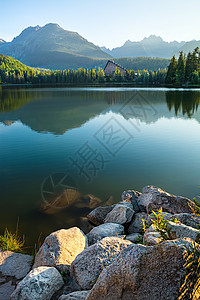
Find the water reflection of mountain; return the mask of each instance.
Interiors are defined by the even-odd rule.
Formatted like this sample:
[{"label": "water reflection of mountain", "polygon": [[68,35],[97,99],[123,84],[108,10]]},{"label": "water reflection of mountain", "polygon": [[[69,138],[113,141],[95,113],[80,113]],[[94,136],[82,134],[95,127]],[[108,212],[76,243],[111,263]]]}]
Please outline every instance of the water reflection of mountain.
[{"label": "water reflection of mountain", "polygon": [[[97,93],[89,93],[89,95],[83,91],[73,92],[60,90],[59,92],[54,89],[35,89],[37,90],[15,91],[9,93],[6,91],[0,101],[0,122],[9,123],[19,120],[24,124],[28,126],[33,130],[40,132],[51,132],[57,134],[62,134],[69,129],[79,127],[91,118],[100,113],[105,109],[107,105],[106,101],[102,101],[104,95]],[[16,97],[16,101],[12,100]]]},{"label": "water reflection of mountain", "polygon": [[4,88],[0,90],[0,122],[9,125],[18,120],[32,129],[38,132],[49,132],[57,134],[62,134],[70,129],[79,127],[90,119],[100,114],[103,114],[109,111],[122,114],[126,118],[136,118],[147,123],[153,123],[162,117],[170,118],[175,116],[187,118],[195,118],[200,124],[200,117],[197,111],[200,100],[200,93],[195,91],[168,91],[160,89],[156,90],[141,90],[117,89],[77,89],[55,88],[30,89]]}]

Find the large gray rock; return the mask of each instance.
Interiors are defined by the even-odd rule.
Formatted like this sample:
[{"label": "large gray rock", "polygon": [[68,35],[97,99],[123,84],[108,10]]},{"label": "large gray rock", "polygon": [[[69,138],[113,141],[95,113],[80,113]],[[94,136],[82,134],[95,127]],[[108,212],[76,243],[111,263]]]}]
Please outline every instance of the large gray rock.
[{"label": "large gray rock", "polygon": [[154,225],[151,225],[145,232],[143,238],[143,243],[148,246],[153,246],[158,244],[162,242],[163,242],[164,239],[161,236],[159,232],[157,232]]},{"label": "large gray rock", "polygon": [[198,216],[194,214],[184,213],[179,213],[181,214],[176,214],[171,217],[170,220],[174,221],[172,220],[175,218],[182,223],[188,226],[198,229],[200,228],[200,216]]},{"label": "large gray rock", "polygon": [[20,279],[26,276],[28,272],[29,272],[31,268],[31,264],[33,259],[33,257],[29,255],[19,254],[21,253],[15,253],[10,251],[6,251],[0,250],[0,271],[3,276],[11,276],[17,278],[15,279]]},{"label": "large gray rock", "polygon": [[180,224],[169,221],[168,224],[169,232],[168,234],[170,239],[183,238],[190,238],[198,243],[200,242],[200,231],[192,227],[187,226],[183,224]]},{"label": "large gray rock", "polygon": [[98,207],[91,211],[87,216],[87,217],[89,220],[89,221],[98,226],[99,225],[103,224],[106,217],[108,213],[112,210],[114,206],[107,206],[103,207]]},{"label": "large gray rock", "polygon": [[59,299],[60,300],[85,300],[88,295],[90,291],[75,291],[77,292],[73,292],[69,294],[60,296]]},{"label": "large gray rock", "polygon": [[33,257],[29,255],[27,255],[16,253],[10,251],[6,251],[0,250],[0,299],[5,300],[10,300],[10,297],[16,286],[16,283],[21,279],[26,276],[29,271],[30,271]]},{"label": "large gray rock", "polygon": [[71,274],[73,278],[75,283],[77,284],[80,289],[87,290],[91,289],[103,269],[117,259],[117,257],[121,251],[132,244],[130,241],[124,240],[120,238],[114,237],[108,237],[103,239],[99,242],[89,247],[79,254],[76,258],[72,263],[70,268]]},{"label": "large gray rock", "polygon": [[120,235],[124,233],[124,228],[122,225],[113,223],[107,223],[100,225],[92,229],[87,235],[89,245],[91,245],[99,241],[105,237],[115,237]]},{"label": "large gray rock", "polygon": [[152,212],[152,210],[156,211],[158,209],[162,207],[164,212],[165,211],[173,214],[186,213],[195,213],[197,209],[197,208],[194,202],[189,199],[180,196],[176,196],[172,195],[161,189],[154,186],[147,186],[143,188],[143,193],[139,196],[138,201],[139,206],[145,208],[148,213]]},{"label": "large gray rock", "polygon": [[143,212],[139,212],[141,213],[136,213],[133,217],[133,218],[128,228],[128,233],[132,234],[133,233],[141,233],[139,234],[143,233],[143,230],[142,219],[147,220],[148,218],[148,217],[147,213]]},{"label": "large gray rock", "polygon": [[123,192],[121,197],[122,201],[130,201],[130,202],[133,206],[133,208],[135,212],[139,212],[140,210],[140,208],[138,204],[138,198],[141,194],[140,192],[133,190],[127,190]]},{"label": "large gray rock", "polygon": [[11,298],[11,300],[49,300],[55,292],[61,288],[64,283],[62,277],[58,271],[53,267],[39,267],[30,271],[26,277],[18,284],[16,290],[12,293]]},{"label": "large gray rock", "polygon": [[133,233],[131,234],[126,236],[126,240],[128,240],[132,242],[133,243],[138,243],[142,241],[142,235],[138,233]]},{"label": "large gray rock", "polygon": [[[183,224],[184,224],[191,227],[198,229],[200,228],[200,216],[193,214],[185,213],[175,214],[167,213],[167,215],[164,211],[161,215],[162,215],[164,220],[172,221],[172,222],[176,219]],[[154,215],[152,212],[148,217],[149,225],[151,225],[150,219],[155,219]]]},{"label": "large gray rock", "polygon": [[123,224],[128,223],[131,221],[134,214],[133,205],[130,203],[126,201],[122,202],[121,202],[114,207],[107,215],[104,222],[107,223],[115,223],[123,225]]},{"label": "large gray rock", "polygon": [[69,266],[79,253],[83,251],[87,246],[87,239],[83,232],[77,227],[74,227],[67,230],[63,229],[57,231],[47,236],[43,244],[36,255],[34,264],[33,268],[36,268],[40,266],[51,266],[55,267],[60,271],[64,271],[69,270]]},{"label": "large gray rock", "polygon": [[5,300],[10,300],[10,297],[13,292],[15,289],[15,285],[13,285],[11,280],[3,284],[0,284],[0,299]]},{"label": "large gray rock", "polygon": [[100,300],[128,300],[132,299],[143,300],[153,300],[157,299],[162,300],[177,300],[179,295],[179,291],[185,275],[184,267],[187,251],[187,247],[192,245],[192,240],[188,240],[183,240],[166,241],[158,245],[152,247],[148,247],[141,245],[137,245],[133,244],[121,252],[116,261],[105,269],[103,270],[94,286],[86,299],[91,300],[97,299]]},{"label": "large gray rock", "polygon": [[[166,220],[174,222],[175,219],[185,225],[188,226],[198,229],[200,228],[200,216],[194,214],[184,213],[176,214],[166,213],[164,212],[160,215],[162,215],[164,220]],[[148,217],[148,224],[149,226],[152,224],[151,219],[155,220],[154,214],[152,212]]]}]

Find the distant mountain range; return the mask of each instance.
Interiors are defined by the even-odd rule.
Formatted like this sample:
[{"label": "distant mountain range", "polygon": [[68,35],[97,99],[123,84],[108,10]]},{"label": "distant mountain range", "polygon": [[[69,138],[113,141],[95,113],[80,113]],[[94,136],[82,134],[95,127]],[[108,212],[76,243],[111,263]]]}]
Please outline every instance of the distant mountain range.
[{"label": "distant mountain range", "polygon": [[161,37],[153,35],[151,35],[147,38],[145,38],[141,41],[137,42],[133,42],[129,40],[125,42],[123,46],[115,48],[111,50],[105,47],[101,47],[102,50],[108,54],[115,58],[124,57],[140,56],[145,57],[171,58],[175,53],[176,57],[180,51],[184,51],[182,52],[187,53],[190,51],[193,51],[196,46],[200,47],[200,41],[193,40],[188,42],[183,41],[181,42],[174,41],[172,42],[165,42]]},{"label": "distant mountain range", "polygon": [[[200,46],[200,41],[179,42],[175,41],[167,43],[161,37],[153,35],[138,42],[126,41],[124,45],[110,50],[105,47],[99,47],[88,41],[77,33],[75,32],[65,30],[57,24],[50,23],[42,27],[38,26],[33,27],[29,27],[23,30],[20,35],[13,39],[12,42],[6,42],[2,39],[0,39],[0,54],[8,55],[16,59],[29,66],[50,69],[74,69],[82,67],[87,68],[99,67],[104,67],[108,59],[116,58],[115,61],[119,62],[127,68],[138,69],[138,65],[135,67],[135,58],[140,57],[146,58],[149,57],[170,59],[174,54],[177,55],[182,49],[184,53],[188,53],[189,51],[193,51],[195,47]],[[162,61],[160,68],[168,66],[168,61]],[[131,57],[131,59],[127,59],[127,57]]]},{"label": "distant mountain range", "polygon": [[2,39],[0,39],[0,45],[4,43],[6,42]]},{"label": "distant mountain range", "polygon": [[97,60],[97,64],[102,59],[111,59],[110,55],[104,52],[97,46],[89,42],[77,33],[65,30],[58,25],[50,23],[42,27],[38,26],[34,27],[29,27],[22,31],[20,35],[14,38],[12,42],[0,44],[0,54],[7,55],[19,60],[29,66],[47,68],[53,69],[66,68],[93,66],[95,65],[93,61]]}]

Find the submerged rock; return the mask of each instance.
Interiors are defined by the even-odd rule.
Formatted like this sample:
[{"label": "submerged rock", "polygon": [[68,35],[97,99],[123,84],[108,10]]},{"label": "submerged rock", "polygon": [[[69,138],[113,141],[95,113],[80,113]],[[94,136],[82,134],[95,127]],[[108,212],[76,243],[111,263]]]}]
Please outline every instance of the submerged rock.
[{"label": "submerged rock", "polygon": [[62,229],[55,232],[47,236],[43,244],[36,255],[34,264],[33,268],[41,266],[49,266],[56,267],[60,271],[64,271],[68,270],[70,265],[77,255],[84,250],[87,246],[87,239],[83,232],[77,227],[74,227],[69,229]]},{"label": "submerged rock", "polygon": [[132,244],[130,241],[124,240],[120,238],[114,237],[108,237],[103,239],[99,242],[89,247],[79,254],[76,258],[72,263],[70,268],[71,274],[79,288],[83,290],[88,290],[92,288],[102,270],[108,265],[115,261],[122,250],[126,248]]},{"label": "submerged rock", "polygon": [[27,276],[18,284],[16,290],[12,293],[11,298],[11,300],[50,300],[52,296],[55,292],[61,288],[64,283],[62,277],[58,271],[53,267],[38,267],[29,272]]},{"label": "submerged rock", "polygon": [[82,196],[79,202],[77,202],[75,206],[79,208],[84,208],[86,207],[92,209],[96,208],[101,202],[102,204],[102,200],[99,198],[91,194],[86,195]]},{"label": "submerged rock", "polygon": [[59,211],[69,206],[79,200],[80,200],[81,196],[79,192],[75,189],[65,189],[60,195],[56,195],[43,203],[42,211],[46,214],[55,214],[61,212]]},{"label": "submerged rock", "polygon": [[97,242],[106,237],[115,237],[124,233],[124,228],[122,225],[113,223],[106,223],[104,224],[103,224],[93,228],[87,235],[89,245],[91,245]]}]

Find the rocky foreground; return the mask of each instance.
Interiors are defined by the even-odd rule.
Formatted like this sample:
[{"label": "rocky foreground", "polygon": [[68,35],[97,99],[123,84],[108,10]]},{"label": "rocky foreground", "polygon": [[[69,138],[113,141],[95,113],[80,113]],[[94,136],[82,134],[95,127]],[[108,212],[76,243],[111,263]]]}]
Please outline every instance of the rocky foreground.
[{"label": "rocky foreground", "polygon": [[[172,195],[158,188],[151,186],[146,186],[142,193],[132,190],[122,193],[122,201],[113,206],[97,207],[88,215],[87,226],[91,230],[85,233],[76,227],[59,230],[47,236],[35,258],[28,255],[14,253],[9,251],[0,251],[0,300],[48,300],[52,299],[67,300],[90,300],[94,299],[101,300],[116,300],[120,299],[127,300],[162,300],[167,299],[172,300],[179,299],[180,291],[186,276],[185,262],[196,241],[197,248],[200,241],[200,217],[197,213],[198,209],[194,202],[186,198]],[[162,208],[161,216],[167,225],[167,231],[163,233],[155,226],[155,217],[153,213],[158,210]],[[200,299],[200,293],[198,289],[192,299]]]}]

